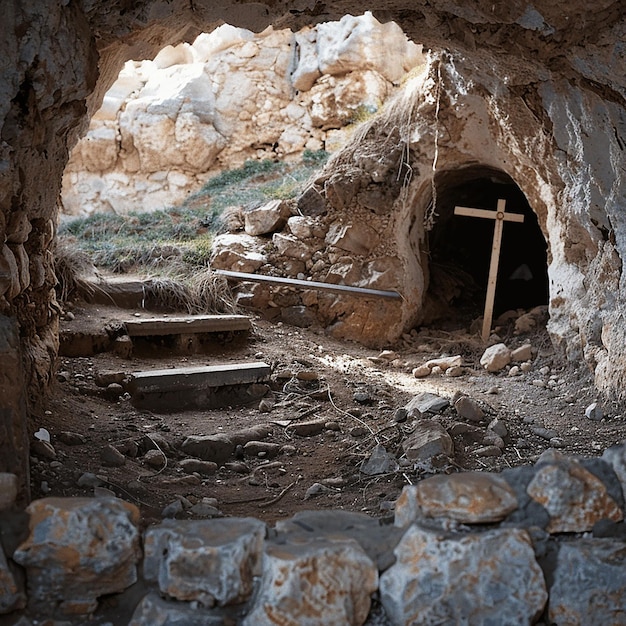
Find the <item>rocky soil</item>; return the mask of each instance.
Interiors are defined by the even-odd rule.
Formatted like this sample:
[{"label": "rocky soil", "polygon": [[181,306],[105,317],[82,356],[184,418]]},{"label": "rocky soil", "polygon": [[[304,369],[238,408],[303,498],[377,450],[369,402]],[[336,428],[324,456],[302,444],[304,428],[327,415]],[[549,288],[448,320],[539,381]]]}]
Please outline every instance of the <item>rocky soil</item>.
[{"label": "rocky soil", "polygon": [[[162,351],[125,358],[109,353],[60,360],[54,393],[44,413],[35,417],[36,427],[49,432],[51,445],[36,442],[32,450],[32,496],[74,496],[112,493],[140,506],[145,525],[167,516],[182,519],[221,516],[254,516],[270,523],[304,509],[342,508],[382,517],[391,513],[402,488],[432,474],[476,469],[490,471],[531,463],[548,447],[557,447],[569,455],[599,456],[605,448],[626,440],[626,418],[622,407],[598,399],[587,370],[567,367],[551,346],[539,311],[529,316],[515,316],[497,329],[500,340],[512,349],[531,344],[531,359],[515,362],[492,374],[479,363],[484,350],[478,335],[457,326],[414,330],[383,353],[332,339],[321,330],[300,328],[256,319],[249,337],[217,345],[206,354],[178,356]],[[124,378],[135,370],[256,361],[272,364],[270,390],[259,403],[220,409],[161,414],[135,408],[124,386]],[[79,332],[131,316],[152,317],[150,311],[127,311],[81,304],[66,313],[62,330]],[[185,442],[189,436],[240,433],[235,454],[217,452],[218,463],[193,461]],[[460,356],[461,365],[446,369],[450,358],[428,366],[429,375],[418,379],[413,372],[435,358]]]}]

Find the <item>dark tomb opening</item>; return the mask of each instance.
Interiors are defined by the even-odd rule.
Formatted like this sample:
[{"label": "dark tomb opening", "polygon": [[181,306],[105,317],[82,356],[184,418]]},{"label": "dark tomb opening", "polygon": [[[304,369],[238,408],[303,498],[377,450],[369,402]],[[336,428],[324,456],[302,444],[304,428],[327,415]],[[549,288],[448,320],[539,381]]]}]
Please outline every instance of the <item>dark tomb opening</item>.
[{"label": "dark tomb opening", "polygon": [[481,166],[474,166],[462,169],[440,172],[435,176],[436,200],[434,226],[428,237],[429,271],[428,305],[430,317],[452,318],[460,315],[477,317],[483,314],[490,266],[495,220],[455,215],[455,205],[495,211],[499,198],[506,201],[505,212],[524,214],[524,223],[504,222],[493,318],[510,309],[527,309],[548,303],[547,246],[536,216],[522,191],[508,175],[498,170]]}]

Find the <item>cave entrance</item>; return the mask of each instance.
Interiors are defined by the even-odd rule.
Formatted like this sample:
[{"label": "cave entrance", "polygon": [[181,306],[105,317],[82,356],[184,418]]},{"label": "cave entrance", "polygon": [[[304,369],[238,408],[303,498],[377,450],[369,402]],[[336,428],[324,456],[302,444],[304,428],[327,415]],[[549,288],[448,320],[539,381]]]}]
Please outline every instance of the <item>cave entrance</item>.
[{"label": "cave entrance", "polygon": [[494,231],[494,220],[454,215],[454,208],[458,205],[495,211],[499,199],[506,200],[506,212],[524,214],[524,223],[504,222],[494,309],[494,318],[509,310],[527,309],[548,303],[547,245],[536,216],[523,193],[510,176],[496,169],[482,166],[473,166],[466,168],[440,172],[435,176],[436,196],[436,221],[428,237],[428,250],[430,254],[428,299],[431,318],[475,318],[483,315]]}]

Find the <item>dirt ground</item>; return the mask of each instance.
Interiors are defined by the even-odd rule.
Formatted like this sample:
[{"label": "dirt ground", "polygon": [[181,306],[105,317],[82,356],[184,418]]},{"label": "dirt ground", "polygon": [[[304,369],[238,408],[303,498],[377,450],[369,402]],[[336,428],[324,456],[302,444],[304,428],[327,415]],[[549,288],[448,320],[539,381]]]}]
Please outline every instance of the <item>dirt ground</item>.
[{"label": "dirt ground", "polygon": [[[139,506],[145,525],[161,520],[163,508],[179,500],[177,519],[196,518],[192,505],[205,501],[227,516],[253,516],[271,522],[305,509],[338,508],[382,516],[389,515],[402,488],[433,473],[472,470],[494,471],[533,462],[544,450],[556,444],[565,454],[593,456],[626,439],[626,418],[618,405],[603,403],[604,419],[598,422],[585,417],[585,408],[598,398],[587,371],[566,366],[552,348],[544,326],[516,337],[510,324],[500,329],[501,338],[512,348],[530,342],[534,353],[531,370],[511,378],[507,370],[490,375],[478,364],[483,348],[478,337],[458,328],[425,328],[413,331],[388,349],[396,354],[383,354],[356,344],[336,341],[319,329],[305,329],[254,319],[252,332],[245,339],[219,344],[208,353],[197,355],[123,358],[109,352],[87,357],[60,357],[58,382],[46,412],[35,417],[36,427],[48,430],[57,459],[35,458],[32,464],[32,496],[91,496],[110,492]],[[97,374],[106,370],[121,372],[262,360],[272,366],[271,389],[264,402],[243,406],[160,414],[135,408],[129,397],[95,385]],[[403,421],[400,409],[421,392],[431,392],[449,399],[460,392],[472,397],[486,413],[482,424],[471,424],[470,434],[453,429],[454,455],[413,463],[403,455],[402,443],[416,425],[413,419]],[[266,441],[281,444],[281,453],[273,458],[236,454],[212,475],[185,474],[178,462],[186,457],[179,446],[187,436],[228,433],[261,424],[272,427]],[[76,331],[130,317],[152,317],[153,313],[80,305],[62,323],[62,329]],[[457,378],[434,374],[419,380],[412,375],[412,369],[435,357],[461,354],[465,373]],[[477,425],[483,432],[495,417],[507,426],[502,456],[479,456],[480,442],[475,435]],[[377,443],[397,457],[398,468],[371,476],[361,471]],[[109,467],[101,464],[101,452],[109,443],[127,452],[123,467]],[[296,436],[287,425],[310,420],[324,420],[326,429],[312,436]],[[144,454],[155,443],[167,454],[167,464],[148,465]],[[447,429],[461,421],[452,405],[435,416]],[[98,476],[98,486],[78,480],[88,471]]]}]

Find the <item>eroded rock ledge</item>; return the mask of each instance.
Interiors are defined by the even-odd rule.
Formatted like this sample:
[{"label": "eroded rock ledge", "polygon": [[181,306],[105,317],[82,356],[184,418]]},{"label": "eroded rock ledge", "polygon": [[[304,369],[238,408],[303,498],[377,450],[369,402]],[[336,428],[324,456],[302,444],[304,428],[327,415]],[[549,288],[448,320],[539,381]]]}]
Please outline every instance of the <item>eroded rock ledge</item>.
[{"label": "eroded rock ledge", "polygon": [[[116,616],[116,623],[151,626],[155,624],[322,624],[429,624],[433,623],[614,624],[626,609],[624,498],[626,483],[626,443],[606,450],[601,459],[571,459],[550,448],[532,466],[509,469],[499,474],[472,472],[434,476],[404,489],[396,504],[394,520],[380,520],[348,511],[304,511],[271,527],[253,518],[167,520],[140,533],[137,507],[117,498],[47,498],[33,502],[26,510],[30,520],[30,535],[20,541],[7,530],[2,536],[5,551],[0,551],[0,613],[20,616],[23,626],[40,616],[61,618],[80,624],[89,614],[105,620],[113,595],[129,614]],[[5,529],[18,525],[24,516],[11,510],[18,484],[13,474],[0,474],[3,496],[0,512]]]}]

